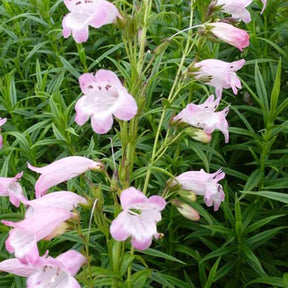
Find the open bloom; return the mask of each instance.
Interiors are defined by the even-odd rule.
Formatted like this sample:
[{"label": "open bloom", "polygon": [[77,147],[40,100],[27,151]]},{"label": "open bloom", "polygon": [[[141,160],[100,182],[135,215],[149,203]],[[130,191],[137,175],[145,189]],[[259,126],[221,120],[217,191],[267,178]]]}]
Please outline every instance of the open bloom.
[{"label": "open bloom", "polygon": [[73,276],[77,273],[81,266],[86,262],[86,258],[82,254],[75,250],[70,250],[54,258],[50,257],[39,257],[37,262],[32,265],[27,265],[22,263],[17,259],[8,259],[0,262],[0,271],[2,271],[20,276],[27,277],[27,288],[45,288],[43,287],[52,288],[62,287],[69,288],[79,288],[81,287],[77,281]]},{"label": "open bloom", "polygon": [[22,263],[35,263],[39,256],[37,246],[37,242],[43,239],[49,240],[58,235],[63,233],[68,225],[64,222],[74,216],[70,211],[80,203],[84,204],[87,203],[86,199],[70,191],[61,191],[57,192],[51,193],[40,198],[28,201],[28,200],[22,202],[29,207],[26,211],[24,220],[18,222],[2,221],[4,224],[15,228],[9,232],[9,236],[6,242],[6,249],[11,253],[15,253],[15,255]]},{"label": "open bloom", "polygon": [[79,79],[80,87],[84,95],[78,100],[75,107],[76,113],[75,122],[81,126],[91,117],[91,124],[93,129],[96,133],[103,134],[107,133],[112,128],[113,122],[113,115],[120,120],[130,120],[137,114],[137,105],[134,99],[127,91],[120,81],[116,74],[108,70],[99,70],[95,75],[88,73],[81,75]]},{"label": "open bloom", "polygon": [[220,102],[220,98],[217,98],[214,102],[214,95],[212,95],[202,104],[197,105],[192,103],[187,105],[182,111],[173,118],[173,121],[178,121],[186,123],[198,128],[202,128],[205,133],[210,134],[215,130],[220,130],[224,134],[225,138],[225,142],[228,143],[229,139],[228,128],[228,123],[225,117],[229,111],[229,107],[227,107],[221,111],[215,112]]},{"label": "open bloom", "polygon": [[181,186],[182,189],[191,191],[197,195],[201,195],[204,196],[204,200],[205,204],[209,207],[214,205],[214,211],[218,210],[222,201],[224,201],[225,195],[222,186],[217,182],[225,177],[225,173],[220,170],[214,173],[207,173],[202,169],[199,171],[191,171],[183,173],[176,177],[177,181]]},{"label": "open bloom", "polygon": [[69,156],[71,157],[66,157],[56,161],[44,167],[35,167],[28,163],[28,168],[33,171],[41,174],[35,185],[36,198],[38,198],[45,194],[47,190],[51,187],[61,183],[79,175],[83,173],[88,170],[98,170],[102,168],[103,164],[84,157],[78,156]]},{"label": "open bloom", "polygon": [[37,246],[37,242],[43,239],[50,239],[59,234],[60,229],[59,228],[64,222],[74,215],[69,211],[64,209],[49,207],[48,208],[36,209],[34,210],[28,209],[25,215],[25,219],[18,222],[14,222],[10,221],[2,220],[2,223],[8,226],[13,227],[13,229],[9,231],[9,236],[5,242],[6,248],[9,253],[15,253],[16,258],[18,258],[21,262],[26,264],[28,263],[32,264],[36,262],[39,257],[39,254]]},{"label": "open bloom", "polygon": [[236,0],[238,1],[232,0],[217,0],[217,5],[222,6],[222,9],[225,13],[230,14],[231,14],[233,18],[238,18],[242,20],[246,23],[248,23],[251,21],[251,17],[249,12],[246,8],[247,6],[251,4],[252,0]]},{"label": "open bloom", "polygon": [[235,72],[236,71],[242,68],[245,63],[244,59],[232,62],[227,62],[216,59],[207,59],[202,61],[201,61],[194,64],[194,67],[199,68],[199,69],[194,75],[197,80],[203,80],[207,84],[212,86],[216,88],[216,96],[220,98],[222,97],[223,88],[227,89],[231,87],[235,95],[237,94],[237,88],[242,88],[241,83]]},{"label": "open bloom", "polygon": [[23,174],[23,172],[19,172],[16,176],[12,178],[8,177],[0,177],[0,196],[9,196],[10,201],[14,206],[19,207],[20,202],[24,202],[28,199],[26,199],[23,194],[23,191],[18,181],[20,180]]},{"label": "open bloom", "polygon": [[234,27],[233,25],[222,22],[219,22],[215,23],[209,23],[208,27],[211,27],[211,31],[216,37],[225,42],[231,45],[236,47],[241,51],[243,51],[243,47],[244,48],[249,46],[249,36],[247,32],[241,29]]},{"label": "open bloom", "polygon": [[[0,118],[0,127],[6,123],[7,119],[8,118]],[[1,134],[0,135],[0,150],[3,146],[3,138]],[[1,127],[0,130],[1,132]]]},{"label": "open bloom", "polygon": [[72,34],[73,38],[77,43],[81,43],[87,41],[89,34],[89,25],[95,28],[99,28],[104,25],[112,23],[116,20],[117,17],[121,18],[119,12],[115,6],[111,3],[107,1],[103,0],[64,0],[65,5],[70,11],[63,19],[62,24],[63,30],[63,34],[64,38],[68,38]]},{"label": "open bloom", "polygon": [[161,196],[152,196],[148,198],[140,191],[132,187],[131,187],[121,192],[120,199],[123,211],[113,221],[110,227],[110,231],[113,238],[118,241],[123,241],[132,236],[131,243],[133,247],[139,250],[146,250],[151,244],[153,236],[157,239],[159,235],[157,231],[156,225],[161,219],[161,211],[165,208],[166,202]]}]

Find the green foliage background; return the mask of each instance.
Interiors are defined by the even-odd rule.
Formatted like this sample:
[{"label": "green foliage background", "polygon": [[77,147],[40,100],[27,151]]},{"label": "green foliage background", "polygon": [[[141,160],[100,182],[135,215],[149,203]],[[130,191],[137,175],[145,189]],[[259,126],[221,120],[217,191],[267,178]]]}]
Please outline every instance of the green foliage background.
[{"label": "green foliage background", "polygon": [[[212,143],[202,144],[194,141],[186,135],[168,147],[164,156],[156,162],[148,188],[150,194],[161,194],[169,177],[163,171],[176,175],[186,171],[203,169],[207,172],[213,172],[222,167],[226,175],[224,186],[226,199],[217,213],[205,207],[199,198],[195,205],[202,217],[197,223],[184,219],[170,203],[164,211],[163,219],[157,229],[166,235],[145,252],[135,253],[132,278],[134,287],[205,287],[288,287],[288,241],[287,226],[288,150],[287,143],[288,121],[287,79],[288,61],[288,5],[286,0],[270,0],[264,14],[260,15],[261,1],[253,1],[249,9],[253,20],[248,25],[239,25],[250,33],[250,46],[242,53],[232,47],[222,43],[207,41],[204,36],[198,36],[190,56],[185,60],[185,68],[196,59],[216,58],[227,61],[246,59],[246,65],[237,74],[241,77],[243,86],[236,97],[230,90],[225,90],[221,107],[231,104],[228,116],[230,136],[230,143],[225,145],[222,133],[214,132]],[[2,0],[0,8],[0,117],[9,119],[2,129],[4,148],[0,151],[1,177],[11,177],[21,171],[25,171],[21,183],[30,199],[34,197],[33,186],[38,176],[28,170],[27,162],[39,166],[50,163],[57,159],[72,155],[79,155],[103,161],[111,174],[113,169],[110,136],[113,143],[116,162],[121,156],[118,124],[106,135],[95,135],[89,124],[79,127],[74,121],[74,107],[81,94],[77,79],[84,72],[94,72],[101,68],[115,70],[130,92],[136,82],[130,78],[132,67],[126,56],[120,30],[113,25],[108,25],[97,30],[91,28],[88,43],[76,44],[72,38],[64,39],[61,33],[61,21],[67,11],[62,1],[46,0]],[[165,102],[172,85],[188,34],[183,34],[170,44],[162,55],[155,58],[151,76],[147,81],[145,110],[140,120],[134,169],[130,177],[133,186],[141,188],[148,168],[161,111],[164,106],[169,109],[163,125],[167,128],[172,114],[181,110],[187,103],[203,101],[214,91],[208,87],[192,80],[186,82],[173,104]],[[189,24],[189,1],[155,0],[149,24],[146,52],[148,61],[153,57],[155,48],[176,31],[186,28]],[[110,275],[104,238],[98,227],[92,227],[90,241],[90,252],[93,257],[92,275],[95,287],[109,287],[113,278],[124,275]],[[99,187],[104,191],[105,211],[110,218],[113,208],[108,198],[109,188],[103,175],[90,174],[68,182],[68,188],[82,195],[95,196]],[[70,248],[81,249],[83,242],[75,232],[69,232],[49,242],[41,242],[39,247],[43,253],[47,248],[52,255]],[[0,202],[0,219],[20,219],[25,212],[10,206],[8,199],[1,197]],[[25,287],[25,279],[1,273],[0,287]],[[135,35],[141,26],[141,10],[127,20],[126,35]],[[205,11],[210,1],[197,0],[195,6],[195,25],[205,21]],[[10,257],[4,245],[9,230],[1,223],[0,261]],[[124,12],[131,13],[132,3],[119,0],[114,3]],[[82,210],[83,234],[87,233],[89,212]],[[132,260],[128,255],[123,261],[122,271]],[[78,277],[85,284],[85,269]],[[164,141],[165,133],[165,128],[161,132],[160,141]],[[133,1],[135,5],[140,5],[141,1]]]}]

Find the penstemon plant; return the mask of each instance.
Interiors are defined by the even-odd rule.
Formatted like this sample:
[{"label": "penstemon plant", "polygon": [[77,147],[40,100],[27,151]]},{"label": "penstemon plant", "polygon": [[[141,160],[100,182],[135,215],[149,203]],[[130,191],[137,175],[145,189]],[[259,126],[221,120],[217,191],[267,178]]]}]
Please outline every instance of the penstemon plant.
[{"label": "penstemon plant", "polygon": [[[181,142],[193,143],[193,151],[201,157],[201,147],[211,142],[216,129],[222,133],[226,145],[229,141],[228,122],[229,105],[222,99],[223,90],[231,89],[236,96],[242,86],[240,77],[236,74],[245,64],[244,56],[249,46],[249,33],[237,27],[251,21],[249,6],[253,1],[189,1],[182,16],[188,25],[181,30],[171,27],[162,27],[167,34],[160,40],[153,34],[159,27],[153,19],[156,7],[160,15],[165,13],[157,1],[148,0],[128,2],[119,0],[113,4],[104,0],[64,0],[68,13],[62,20],[62,36],[69,41],[74,42],[84,72],[78,76],[78,86],[73,82],[69,83],[69,89],[81,91],[81,96],[68,107],[74,107],[75,115],[67,120],[77,128],[68,130],[75,136],[81,135],[79,143],[94,133],[100,143],[106,143],[105,152],[111,154],[107,157],[99,152],[84,153],[80,145],[74,150],[72,140],[68,141],[70,155],[60,156],[49,164],[38,163],[26,164],[29,170],[24,172],[30,175],[41,174],[34,185],[35,195],[26,193],[19,182],[23,176],[22,171],[12,178],[0,177],[0,196],[8,196],[12,205],[23,210],[23,219],[2,220],[2,224],[11,228],[5,243],[6,250],[14,257],[0,262],[0,270],[27,278],[26,286],[31,288],[82,287],[195,287],[190,283],[167,277],[153,271],[156,262],[147,263],[142,255],[172,261],[182,265],[185,261],[172,256],[173,234],[169,222],[177,210],[182,216],[191,221],[198,221],[201,216],[208,218],[205,207],[213,207],[213,213],[218,211],[225,200],[225,169],[218,164],[202,167],[193,163],[186,163],[182,171],[175,170],[173,166],[180,154],[193,153],[181,150]],[[94,61],[85,46],[97,33],[90,30],[111,24],[121,35],[122,42],[113,45],[122,51],[124,62],[107,55],[109,62]],[[215,52],[220,43],[231,45],[235,58],[231,63]],[[162,59],[176,47],[181,50],[181,58],[171,59],[169,65]],[[58,242],[68,250],[56,256],[53,245]],[[160,77],[165,87],[158,87],[155,81]],[[220,260],[217,261],[211,272],[216,271]],[[92,59],[92,65],[87,67],[87,59]],[[0,126],[10,119],[0,119]],[[67,240],[73,240],[77,245],[71,246]],[[113,68],[105,67],[106,63],[113,63]],[[167,249],[161,244],[170,241]],[[264,0],[261,14],[267,5]],[[210,287],[208,278],[204,287]],[[146,155],[143,148],[149,145]],[[62,135],[55,127],[54,132]],[[61,59],[68,66],[69,61]],[[62,189],[67,181],[66,191]],[[197,253],[190,252],[197,259]],[[95,148],[91,143],[90,151]],[[2,135],[0,142],[2,148]]]}]

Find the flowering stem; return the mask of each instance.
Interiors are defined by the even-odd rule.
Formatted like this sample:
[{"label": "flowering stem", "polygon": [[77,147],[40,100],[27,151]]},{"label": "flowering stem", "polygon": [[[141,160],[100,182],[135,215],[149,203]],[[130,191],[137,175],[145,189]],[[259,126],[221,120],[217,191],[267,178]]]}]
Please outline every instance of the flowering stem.
[{"label": "flowering stem", "polygon": [[[158,126],[155,137],[153,147],[151,159],[150,164],[150,166],[147,171],[143,189],[143,193],[146,194],[150,177],[152,172],[150,167],[154,164],[157,153],[157,150],[158,142],[161,130],[165,117],[167,111],[167,107],[164,107],[163,110]],[[179,83],[180,76],[182,72],[182,68],[185,60],[190,51],[190,36],[187,40],[184,52],[181,59],[172,87],[169,94],[168,99],[169,103],[171,103],[174,95],[174,92]],[[191,3],[190,23],[189,27],[192,27],[193,19],[193,10],[194,0],[192,0]],[[170,38],[175,36],[172,35]]]},{"label": "flowering stem", "polygon": [[140,36],[140,44],[139,42],[140,47],[139,52],[138,63],[137,67],[138,75],[142,75],[141,74],[143,68],[144,60],[144,56],[146,41],[146,37],[149,19],[150,14],[152,5],[152,0],[144,0],[143,3],[144,1],[145,8],[143,20],[143,24]]}]

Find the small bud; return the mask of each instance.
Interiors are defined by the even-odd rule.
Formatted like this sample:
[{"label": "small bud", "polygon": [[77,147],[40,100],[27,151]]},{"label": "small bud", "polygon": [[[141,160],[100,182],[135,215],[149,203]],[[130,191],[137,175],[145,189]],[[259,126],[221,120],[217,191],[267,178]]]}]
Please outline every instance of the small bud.
[{"label": "small bud", "polygon": [[190,136],[195,140],[204,143],[210,143],[212,139],[211,135],[212,134],[206,133],[201,129],[193,128],[194,127],[190,127],[186,129],[185,128],[185,133],[186,133]]},{"label": "small bud", "polygon": [[197,198],[197,196],[193,191],[183,190],[179,190],[179,192],[178,192],[181,197],[185,198],[190,201],[193,202],[195,202]]},{"label": "small bud", "polygon": [[157,55],[158,55],[165,51],[165,49],[169,46],[170,42],[170,40],[169,39],[165,39],[167,40],[163,40],[165,41],[163,42],[154,49],[154,54]]},{"label": "small bud", "polygon": [[192,221],[197,221],[200,219],[200,215],[199,215],[198,211],[197,211],[189,205],[177,199],[174,199],[171,201],[174,206],[175,206],[179,213],[183,215],[186,218]]},{"label": "small bud", "polygon": [[104,165],[104,164],[100,162],[95,162],[98,163],[94,165],[96,166],[92,168],[89,170],[96,171],[103,171],[105,166]]}]

